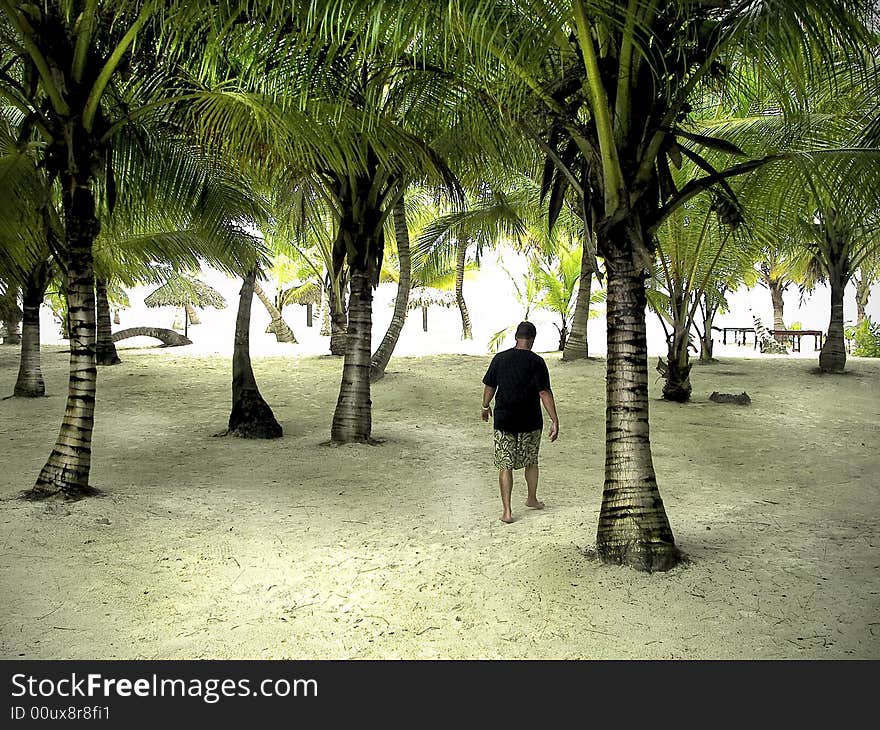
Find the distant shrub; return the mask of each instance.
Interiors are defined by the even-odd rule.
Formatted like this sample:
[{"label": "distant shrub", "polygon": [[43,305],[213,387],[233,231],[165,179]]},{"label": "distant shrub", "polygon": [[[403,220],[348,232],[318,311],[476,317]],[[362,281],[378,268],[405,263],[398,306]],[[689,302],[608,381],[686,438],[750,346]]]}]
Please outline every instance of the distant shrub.
[{"label": "distant shrub", "polygon": [[851,353],[853,355],[863,357],[880,357],[880,323],[873,323],[870,318],[866,318],[860,325],[845,328],[845,337],[853,342]]},{"label": "distant shrub", "polygon": [[798,331],[803,329],[803,327],[802,323],[798,321],[799,322],[795,322],[788,326],[789,331]]}]

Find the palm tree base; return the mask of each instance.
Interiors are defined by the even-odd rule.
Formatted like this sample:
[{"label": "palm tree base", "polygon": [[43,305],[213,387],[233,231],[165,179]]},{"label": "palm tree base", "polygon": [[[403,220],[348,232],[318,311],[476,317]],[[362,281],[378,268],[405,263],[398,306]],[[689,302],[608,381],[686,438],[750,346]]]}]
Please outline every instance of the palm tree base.
[{"label": "palm tree base", "polygon": [[114,348],[112,352],[102,352],[100,351],[96,352],[96,364],[100,366],[111,366],[121,364],[122,362]]},{"label": "palm tree base", "polygon": [[377,446],[383,444],[385,440],[379,439],[375,439],[371,437],[357,436],[351,437],[331,436],[331,440],[326,443],[332,446],[339,446],[349,444],[362,444],[372,446]]},{"label": "palm tree base", "polygon": [[103,496],[103,492],[95,487],[89,486],[67,485],[67,486],[51,488],[40,486],[36,486],[20,493],[20,498],[30,501],[43,501],[51,499],[70,501],[77,501],[87,497],[98,496]]},{"label": "palm tree base", "polygon": [[45,384],[40,367],[35,368],[23,368],[20,372],[16,383],[14,387],[13,397],[22,397],[26,398],[45,397]]},{"label": "palm tree base", "polygon": [[271,322],[265,332],[275,336],[277,342],[285,343],[298,344],[291,328],[287,323],[282,320],[277,322]]},{"label": "palm tree base", "polygon": [[571,348],[563,349],[561,361],[568,362],[579,360],[585,360],[590,359],[586,350],[576,350]]},{"label": "palm tree base", "polygon": [[824,349],[820,352],[819,359],[819,367],[822,373],[839,374],[845,372],[846,358],[845,350],[841,349],[829,350]]},{"label": "palm tree base", "polygon": [[11,397],[30,398],[46,397],[45,386],[42,382],[38,385],[19,386],[17,384]]},{"label": "palm tree base", "polygon": [[667,381],[662,390],[663,398],[670,401],[681,403],[687,402],[690,398],[692,391],[692,387],[689,381],[681,382],[675,382]]},{"label": "palm tree base", "polygon": [[239,397],[233,405],[226,434],[242,438],[255,439],[272,439],[281,437],[284,433],[281,425],[277,422],[271,409],[258,392],[250,389],[242,390]]},{"label": "palm tree base", "polygon": [[674,568],[682,559],[682,554],[674,543],[658,541],[654,542],[639,540],[634,540],[629,542],[599,543],[597,547],[596,554],[600,561],[606,564],[623,565],[645,572],[663,572]]}]

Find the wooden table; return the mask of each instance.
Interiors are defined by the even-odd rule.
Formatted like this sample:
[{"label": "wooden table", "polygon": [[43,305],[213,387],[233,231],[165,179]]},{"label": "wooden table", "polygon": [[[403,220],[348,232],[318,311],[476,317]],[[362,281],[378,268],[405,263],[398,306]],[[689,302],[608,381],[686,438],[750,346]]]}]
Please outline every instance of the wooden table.
[{"label": "wooden table", "polygon": [[723,344],[727,345],[727,337],[729,331],[733,333],[734,344],[741,345],[745,345],[747,333],[751,333],[755,338],[755,329],[752,327],[725,327],[723,328],[713,327],[713,329],[722,330]]},{"label": "wooden table", "polygon": [[769,330],[769,334],[775,337],[783,337],[790,340],[792,350],[798,353],[801,349],[800,339],[804,336],[812,336],[814,339],[814,350],[820,350],[822,346],[824,334],[821,330]]}]

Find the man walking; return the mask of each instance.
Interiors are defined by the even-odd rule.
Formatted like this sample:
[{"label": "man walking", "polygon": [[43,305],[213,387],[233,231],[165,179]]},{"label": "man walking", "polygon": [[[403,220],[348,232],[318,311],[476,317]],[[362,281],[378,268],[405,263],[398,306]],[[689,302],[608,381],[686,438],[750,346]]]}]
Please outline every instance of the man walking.
[{"label": "man walking", "polygon": [[501,520],[506,523],[512,523],[511,498],[514,470],[524,468],[528,491],[526,506],[541,510],[545,504],[537,499],[538,467],[538,455],[543,425],[541,403],[551,419],[549,439],[554,442],[558,436],[559,424],[546,361],[532,351],[537,329],[531,322],[522,321],[515,332],[516,346],[495,355],[483,379],[482,420],[487,421],[492,413],[490,402],[495,398],[494,424],[494,462],[499,471],[499,482],[503,511]]}]

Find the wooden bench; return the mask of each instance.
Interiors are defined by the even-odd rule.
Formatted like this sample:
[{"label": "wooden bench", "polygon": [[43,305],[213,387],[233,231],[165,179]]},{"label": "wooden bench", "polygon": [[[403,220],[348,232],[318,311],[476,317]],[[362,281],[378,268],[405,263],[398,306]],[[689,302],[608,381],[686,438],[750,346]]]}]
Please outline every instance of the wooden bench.
[{"label": "wooden bench", "polygon": [[790,341],[792,351],[798,352],[802,350],[800,341],[803,336],[812,336],[814,339],[814,350],[820,350],[824,340],[824,333],[819,330],[768,330],[770,335],[778,338],[783,337]]}]

